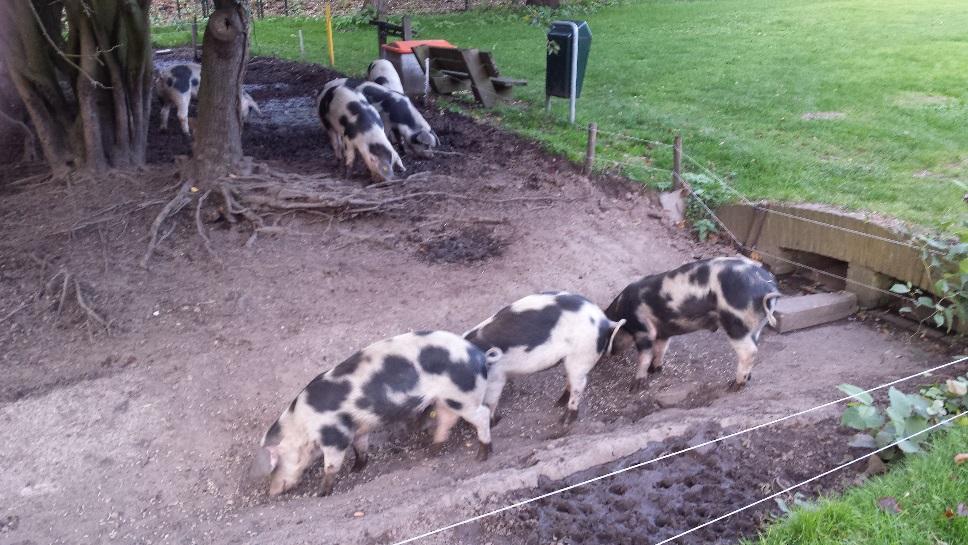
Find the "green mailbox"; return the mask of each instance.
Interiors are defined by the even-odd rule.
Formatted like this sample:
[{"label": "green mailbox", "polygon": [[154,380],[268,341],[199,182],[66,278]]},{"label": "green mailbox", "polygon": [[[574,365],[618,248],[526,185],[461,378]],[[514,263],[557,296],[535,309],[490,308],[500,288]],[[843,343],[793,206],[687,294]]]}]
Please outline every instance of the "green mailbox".
[{"label": "green mailbox", "polygon": [[592,34],[586,21],[561,20],[553,22],[547,34],[546,83],[546,108],[550,108],[550,100],[552,96],[571,99],[570,121],[574,122],[575,101],[580,95],[590,49]]}]

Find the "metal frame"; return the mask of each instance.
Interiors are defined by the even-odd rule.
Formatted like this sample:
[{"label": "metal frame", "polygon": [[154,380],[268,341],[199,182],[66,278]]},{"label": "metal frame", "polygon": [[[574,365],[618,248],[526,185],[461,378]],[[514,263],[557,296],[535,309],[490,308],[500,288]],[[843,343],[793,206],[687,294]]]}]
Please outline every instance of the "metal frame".
[{"label": "metal frame", "polygon": [[[575,124],[576,116],[577,86],[578,52],[579,36],[579,28],[576,22],[560,20],[558,21],[553,21],[552,25],[560,24],[570,26],[572,30],[572,57],[570,95],[569,102],[570,100],[569,120],[571,124]],[[545,106],[547,111],[550,111],[551,100],[551,96],[547,94]]]}]

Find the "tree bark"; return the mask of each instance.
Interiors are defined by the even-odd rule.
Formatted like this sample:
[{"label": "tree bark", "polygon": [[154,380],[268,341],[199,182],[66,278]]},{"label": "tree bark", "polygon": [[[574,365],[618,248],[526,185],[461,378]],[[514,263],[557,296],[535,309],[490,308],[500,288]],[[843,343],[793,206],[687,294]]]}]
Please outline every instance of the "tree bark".
[{"label": "tree bark", "polygon": [[240,96],[248,54],[248,39],[249,23],[247,11],[239,0],[215,0],[215,10],[210,17],[203,37],[202,78],[198,96],[198,118],[194,140],[193,152],[195,176],[201,184],[229,173],[238,167],[243,158],[241,138],[242,120]]},{"label": "tree bark", "polygon": [[102,0],[95,2],[76,0],[17,0],[0,2],[0,50],[13,83],[25,106],[45,159],[55,174],[74,169],[100,171],[108,167],[144,164],[147,138],[147,121],[150,105],[151,54],[148,21],[149,0]]}]

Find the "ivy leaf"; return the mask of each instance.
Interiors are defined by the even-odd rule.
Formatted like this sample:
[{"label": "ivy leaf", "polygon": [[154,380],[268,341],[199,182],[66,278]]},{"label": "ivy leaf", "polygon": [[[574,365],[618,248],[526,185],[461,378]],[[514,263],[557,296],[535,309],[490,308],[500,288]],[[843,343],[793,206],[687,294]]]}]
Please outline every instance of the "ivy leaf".
[{"label": "ivy leaf", "polygon": [[891,286],[890,291],[894,293],[903,294],[910,292],[910,286],[900,283],[898,283]]},{"label": "ivy leaf", "polygon": [[838,386],[837,388],[846,394],[852,397],[865,405],[870,405],[874,402],[872,396],[859,387],[845,383]]},{"label": "ivy leaf", "polygon": [[874,428],[879,428],[884,422],[884,417],[878,413],[875,407],[864,405],[857,405],[859,406],[848,407],[844,412],[842,416],[842,423],[847,426],[861,431]]},{"label": "ivy leaf", "polygon": [[907,440],[899,442],[897,446],[906,454],[911,454],[921,452],[920,448],[917,444]]},{"label": "ivy leaf", "polygon": [[919,296],[916,301],[917,305],[923,307],[934,307],[934,302],[930,297],[924,296]]},{"label": "ivy leaf", "polygon": [[938,312],[935,312],[932,316],[934,322],[937,327],[942,327],[945,323],[945,318],[943,314]]},{"label": "ivy leaf", "polygon": [[866,433],[856,433],[851,439],[848,444],[848,446],[856,448],[861,448],[874,450],[874,449],[878,448],[874,437]]},{"label": "ivy leaf", "polygon": [[968,274],[968,257],[967,257],[963,259],[962,259],[959,264],[959,268],[960,272]]},{"label": "ivy leaf", "polygon": [[896,413],[903,419],[910,417],[912,413],[913,405],[912,398],[892,386],[889,391],[890,407],[891,409],[895,409]]},{"label": "ivy leaf", "polygon": [[904,306],[906,307],[902,307],[899,309],[899,313],[911,313],[912,311],[911,307],[910,307]]},{"label": "ivy leaf", "polygon": [[950,287],[947,281],[942,278],[935,282],[934,286],[936,294],[944,294],[948,292]]}]

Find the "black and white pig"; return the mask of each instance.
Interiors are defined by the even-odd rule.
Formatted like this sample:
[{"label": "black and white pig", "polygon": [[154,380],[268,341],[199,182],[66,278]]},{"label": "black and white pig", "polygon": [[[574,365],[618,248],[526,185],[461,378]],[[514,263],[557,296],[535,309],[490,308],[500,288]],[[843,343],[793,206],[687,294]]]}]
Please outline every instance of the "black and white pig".
[{"label": "black and white pig", "polygon": [[504,354],[500,361],[490,367],[486,394],[484,402],[491,411],[492,422],[498,422],[497,409],[500,396],[509,376],[529,374],[544,370],[561,363],[566,373],[566,388],[558,403],[563,405],[567,399],[567,408],[561,422],[568,425],[577,418],[580,401],[587,383],[587,376],[604,353],[611,350],[611,343],[624,321],[615,322],[607,318],[599,307],[581,296],[562,291],[554,291],[527,296],[509,305],[464,334],[465,338],[483,350],[499,348]]},{"label": "black and white pig", "polygon": [[479,441],[478,460],[486,460],[491,450],[489,410],[483,405],[488,368],[502,358],[500,350],[481,350],[455,334],[443,331],[426,331],[399,335],[370,345],[311,381],[272,425],[262,439],[262,447],[253,464],[250,475],[256,477],[270,476],[269,494],[275,496],[297,485],[305,469],[322,455],[324,462],[324,479],[321,493],[325,495],[332,491],[336,477],[351,444],[355,453],[354,471],[362,470],[367,461],[368,433],[390,422],[416,415],[433,404],[438,417],[433,442],[436,446],[446,441],[453,426],[461,417],[476,427]]},{"label": "black and white pig", "polygon": [[760,334],[767,323],[775,327],[776,323],[773,313],[776,300],[780,296],[774,276],[755,261],[739,256],[700,260],[667,272],[647,276],[627,286],[613,301],[604,313],[612,320],[625,320],[619,344],[630,335],[639,353],[638,367],[630,389],[634,391],[645,385],[649,371],[660,373],[664,355],[671,337],[705,329],[713,331],[723,327],[739,360],[733,389],[739,389],[749,380],[757,351]]},{"label": "black and white pig", "polygon": [[422,158],[430,158],[434,147],[438,146],[440,141],[433,129],[406,95],[388,89],[371,81],[349,78],[340,78],[327,83],[326,88],[333,86],[343,86],[362,94],[366,99],[380,114],[387,136],[401,147],[405,154],[412,154]]},{"label": "black and white pig", "polygon": [[342,161],[348,178],[358,152],[375,181],[384,181],[393,177],[395,166],[402,171],[406,170],[398,154],[389,141],[384,129],[384,124],[379,113],[362,95],[351,89],[341,85],[328,84],[318,96],[318,113],[337,158]]},{"label": "black and white pig", "polygon": [[399,76],[394,66],[390,61],[383,59],[377,59],[370,64],[367,71],[367,79],[397,93],[404,94],[404,90]]},{"label": "black and white pig", "polygon": [[[188,113],[191,100],[197,96],[201,80],[201,66],[196,63],[185,63],[173,65],[157,73],[155,86],[156,92],[162,104],[160,112],[160,126],[163,131],[167,128],[170,110],[173,105],[176,110],[176,115],[184,134],[189,135],[190,131],[188,120]],[[247,120],[251,112],[262,114],[258,105],[247,91],[242,90],[240,98],[243,121]]]}]

